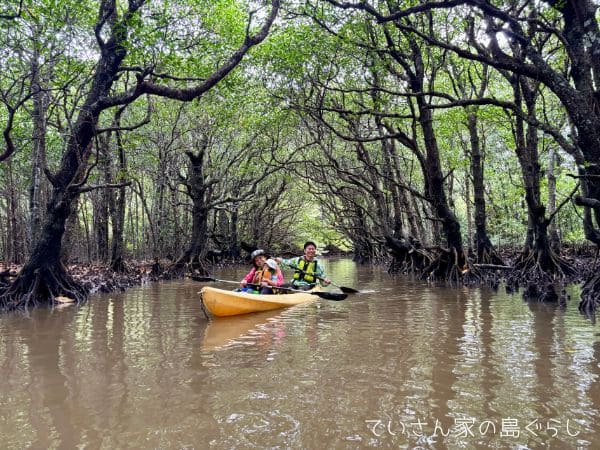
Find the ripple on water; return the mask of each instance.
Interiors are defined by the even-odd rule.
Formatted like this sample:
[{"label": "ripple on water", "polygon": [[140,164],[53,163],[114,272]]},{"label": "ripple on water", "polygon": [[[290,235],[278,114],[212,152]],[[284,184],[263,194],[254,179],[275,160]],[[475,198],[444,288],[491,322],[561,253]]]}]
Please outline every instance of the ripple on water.
[{"label": "ripple on water", "polygon": [[[403,448],[539,448],[550,445],[559,448],[600,448],[599,337],[596,328],[578,314],[576,304],[564,309],[522,303],[522,299],[479,289],[450,289],[386,275],[383,270],[349,264],[343,274],[329,273],[338,283],[359,288],[364,291],[339,302],[321,300],[289,309],[227,321],[206,321],[199,308],[198,283],[163,283],[93,300],[81,307],[40,314],[27,319],[1,318],[0,359],[6,380],[0,387],[0,394],[8,412],[3,417],[0,438],[11,447],[129,447],[177,448],[210,446],[214,448],[350,448],[362,447]],[[432,443],[433,428],[426,428],[422,440],[378,429],[375,436],[367,421],[391,421],[392,431],[420,420],[431,425],[438,419],[446,426],[465,418],[494,421],[498,427],[504,418],[517,418],[521,426],[535,418],[561,420],[560,435],[553,439],[522,436],[518,439],[503,439],[499,436],[449,437]],[[566,419],[581,433],[573,438],[566,434]],[[244,273],[224,270],[223,279],[239,279]]]}]

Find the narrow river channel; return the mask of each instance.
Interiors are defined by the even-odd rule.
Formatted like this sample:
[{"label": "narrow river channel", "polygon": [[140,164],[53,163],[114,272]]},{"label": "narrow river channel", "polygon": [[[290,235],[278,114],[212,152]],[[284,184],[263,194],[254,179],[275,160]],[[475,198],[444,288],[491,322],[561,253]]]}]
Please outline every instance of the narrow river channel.
[{"label": "narrow river channel", "polygon": [[[362,292],[339,302],[320,300],[283,310],[207,321],[201,310],[198,293],[203,284],[191,281],[152,284],[117,294],[95,295],[84,305],[0,316],[0,448],[79,448],[242,449],[252,448],[331,449],[380,448],[437,449],[524,448],[600,449],[600,329],[578,313],[576,293],[564,309],[556,305],[523,303],[520,294],[510,295],[485,288],[446,288],[387,274],[382,267],[361,267],[348,260],[326,260],[327,273],[337,284],[358,288]],[[246,269],[242,267],[222,270],[212,275],[222,279],[240,280]],[[225,289],[233,286],[213,283]]]}]

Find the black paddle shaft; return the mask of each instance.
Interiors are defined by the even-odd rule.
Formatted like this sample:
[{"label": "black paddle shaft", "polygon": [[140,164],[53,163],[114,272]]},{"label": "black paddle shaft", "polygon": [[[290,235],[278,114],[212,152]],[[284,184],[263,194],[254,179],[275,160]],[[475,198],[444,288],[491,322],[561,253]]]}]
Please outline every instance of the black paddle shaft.
[{"label": "black paddle shaft", "polygon": [[305,293],[318,296],[323,299],[327,300],[340,301],[346,299],[347,294],[342,294],[324,291],[312,291],[308,290],[308,291],[303,290],[284,287],[276,287],[275,289],[283,290],[292,292],[301,293]]}]

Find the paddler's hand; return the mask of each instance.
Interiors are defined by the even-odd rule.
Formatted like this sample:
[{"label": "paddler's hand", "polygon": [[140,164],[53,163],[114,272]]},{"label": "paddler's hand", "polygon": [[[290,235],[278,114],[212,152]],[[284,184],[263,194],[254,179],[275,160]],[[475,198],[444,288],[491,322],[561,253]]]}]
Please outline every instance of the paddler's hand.
[{"label": "paddler's hand", "polygon": [[324,286],[329,286],[327,285],[331,284],[331,280],[327,278],[321,280]]}]

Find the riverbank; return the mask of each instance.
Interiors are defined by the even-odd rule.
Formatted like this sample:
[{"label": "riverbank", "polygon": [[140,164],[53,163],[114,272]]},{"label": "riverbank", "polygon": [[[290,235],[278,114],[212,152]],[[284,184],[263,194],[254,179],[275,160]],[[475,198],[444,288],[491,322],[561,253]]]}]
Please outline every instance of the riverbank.
[{"label": "riverbank", "polygon": [[[90,294],[121,291],[150,282],[172,279],[172,275],[167,271],[173,261],[166,259],[160,260],[144,260],[128,261],[125,272],[114,272],[106,265],[94,263],[86,264],[67,264],[67,270],[74,279],[86,287]],[[596,271],[597,261],[597,252],[595,248],[585,245],[565,246],[561,254],[575,269],[575,274],[567,280],[563,280],[563,284],[575,284],[583,282]],[[0,261],[0,287],[6,286],[16,277],[22,266],[18,264],[13,264]],[[517,247],[504,247],[497,250],[507,266],[511,266],[521,253]],[[210,264],[210,268],[215,269],[233,265],[244,264],[243,260],[237,261],[222,261]],[[521,286],[526,287],[528,280],[521,280]]]},{"label": "riverbank", "polygon": [[[123,272],[114,272],[107,265],[97,264],[70,264],[66,266],[68,273],[78,282],[87,288],[90,294],[99,292],[104,293],[119,291],[123,291],[134,286],[138,286],[150,281],[157,281],[163,277],[156,270],[155,262],[147,261],[134,261],[127,263],[127,269]],[[17,264],[11,264],[4,262],[0,262],[0,287],[8,285],[18,274],[22,266]]]}]

